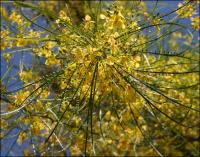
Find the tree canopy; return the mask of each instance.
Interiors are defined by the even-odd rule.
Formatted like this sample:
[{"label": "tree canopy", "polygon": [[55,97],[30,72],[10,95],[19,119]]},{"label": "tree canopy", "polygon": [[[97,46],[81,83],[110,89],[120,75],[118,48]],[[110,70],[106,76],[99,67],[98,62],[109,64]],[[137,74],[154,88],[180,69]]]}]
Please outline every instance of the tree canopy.
[{"label": "tree canopy", "polygon": [[[7,155],[12,152],[14,145],[22,145],[23,155],[56,156],[78,155],[101,156],[199,156],[199,111],[199,14],[198,10],[199,2],[195,1],[183,1],[169,11],[162,11],[171,5],[165,2],[155,1],[150,7],[150,3],[141,1],[1,1],[1,137],[1,141],[11,138],[16,138],[7,150],[2,150]],[[10,132],[17,131],[15,135]]]}]

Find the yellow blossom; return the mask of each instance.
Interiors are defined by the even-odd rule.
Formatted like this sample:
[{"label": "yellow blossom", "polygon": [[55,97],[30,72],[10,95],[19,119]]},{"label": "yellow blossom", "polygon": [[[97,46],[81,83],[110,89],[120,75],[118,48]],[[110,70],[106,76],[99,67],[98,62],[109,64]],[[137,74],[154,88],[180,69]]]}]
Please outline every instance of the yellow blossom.
[{"label": "yellow blossom", "polygon": [[138,25],[136,21],[132,22],[129,26],[131,29],[136,30],[141,28],[138,26]]},{"label": "yellow blossom", "polygon": [[106,63],[109,65],[114,65],[115,59],[113,56],[108,56],[106,60]]},{"label": "yellow blossom", "polygon": [[1,30],[1,34],[0,34],[2,39],[7,37],[9,33],[9,30],[7,29],[3,29],[5,30]]},{"label": "yellow blossom", "polygon": [[54,48],[56,45],[56,43],[52,41],[47,41],[49,42],[46,42],[44,46],[46,47],[44,48],[50,49]]},{"label": "yellow blossom", "polygon": [[49,92],[50,91],[45,90],[44,89],[40,95],[41,98],[44,99],[48,98]]},{"label": "yellow blossom", "polygon": [[108,138],[105,142],[109,144],[112,144],[113,142],[113,140],[109,139]]},{"label": "yellow blossom", "polygon": [[100,19],[106,19],[107,18],[104,14],[100,14]]},{"label": "yellow blossom", "polygon": [[110,120],[111,116],[111,111],[107,111],[105,115],[105,118],[108,122]]},{"label": "yellow blossom", "polygon": [[32,70],[28,70],[30,71],[20,71],[19,74],[21,80],[25,82],[29,82],[27,81],[32,80],[33,76]]},{"label": "yellow blossom", "polygon": [[[70,24],[71,24],[71,20],[70,19],[67,15],[67,13],[63,10],[62,9],[59,13],[59,17],[61,20]],[[60,23],[60,20],[59,19],[55,22],[57,23]]]},{"label": "yellow blossom", "polygon": [[115,28],[120,28],[125,29],[126,25],[125,27],[125,19],[123,15],[122,15],[120,11],[115,11],[117,12],[114,12],[108,20],[108,24],[106,25],[108,25],[108,29],[112,29],[111,30]]},{"label": "yellow blossom", "polygon": [[29,31],[28,37],[31,38],[35,38],[40,37],[40,32],[36,31],[33,31],[32,29],[30,30]]},{"label": "yellow blossom", "polygon": [[7,127],[8,125],[7,121],[4,119],[0,119],[0,125],[2,129]]},{"label": "yellow blossom", "polygon": [[86,15],[85,18],[84,30],[91,30],[94,25],[94,21],[92,21],[90,16],[88,15]]},{"label": "yellow blossom", "polygon": [[199,18],[200,18],[199,16],[195,16],[197,17],[192,17],[191,20],[191,26],[194,28],[192,29],[199,30],[200,28],[200,22]]},{"label": "yellow blossom", "polygon": [[86,21],[91,21],[91,17],[88,15],[86,15],[85,18]]},{"label": "yellow blossom", "polygon": [[27,40],[22,37],[17,37],[19,38],[15,41],[15,45],[18,47],[23,47],[27,45]]},{"label": "yellow blossom", "polygon": [[7,62],[10,61],[11,57],[12,56],[8,53],[4,53],[2,56]]},{"label": "yellow blossom", "polygon": [[11,15],[10,14],[9,19],[13,22],[17,23],[19,25],[23,25],[23,21],[20,14],[19,16],[14,10]]},{"label": "yellow blossom", "polygon": [[81,153],[81,149],[77,146],[77,144],[73,145],[70,147],[70,152],[75,155],[80,154]]},{"label": "yellow blossom", "polygon": [[17,140],[18,144],[21,145],[24,140],[28,138],[27,133],[25,132],[20,132],[20,133]]},{"label": "yellow blossom", "polygon": [[53,55],[49,56],[51,57],[46,58],[45,64],[48,65],[59,65],[60,64],[60,60],[59,59],[55,59],[57,58]]},{"label": "yellow blossom", "polygon": [[15,102],[16,104],[20,104],[26,100],[30,94],[30,92],[28,91],[23,92],[25,91],[20,91],[16,93],[15,98]]},{"label": "yellow blossom", "polygon": [[35,135],[40,135],[42,129],[43,131],[45,128],[45,124],[38,118],[40,117],[35,117],[32,119],[32,123],[30,127],[31,129],[32,134]]},{"label": "yellow blossom", "polygon": [[178,6],[180,9],[175,12],[182,18],[190,18],[195,12],[194,7],[190,4],[185,5],[187,6],[182,7],[183,5],[183,3],[179,3]]},{"label": "yellow blossom", "polygon": [[36,55],[41,56],[45,56],[43,57],[47,58],[52,56],[52,51],[46,48],[36,48],[38,49],[33,49],[33,51]]},{"label": "yellow blossom", "polygon": [[114,56],[115,54],[116,56],[118,49],[117,41],[112,37],[111,38],[110,37],[108,41],[110,44],[111,48],[111,52]]}]

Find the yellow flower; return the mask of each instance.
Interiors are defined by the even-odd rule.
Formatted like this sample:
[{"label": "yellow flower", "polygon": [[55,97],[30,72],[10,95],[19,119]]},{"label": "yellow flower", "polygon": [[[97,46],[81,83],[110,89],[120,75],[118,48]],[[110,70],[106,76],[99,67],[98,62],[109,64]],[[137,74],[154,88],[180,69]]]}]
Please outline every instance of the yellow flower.
[{"label": "yellow flower", "polygon": [[88,15],[85,16],[85,21],[91,21],[91,17]]},{"label": "yellow flower", "polygon": [[110,120],[111,116],[111,111],[107,111],[105,115],[105,118],[108,122]]},{"label": "yellow flower", "polygon": [[70,151],[72,154],[73,155],[81,154],[81,150],[77,145],[76,143],[74,146],[73,144],[70,148]]},{"label": "yellow flower", "polygon": [[114,55],[116,55],[118,50],[117,41],[112,37],[110,38],[109,38],[108,42],[110,43],[111,49],[111,53]]},{"label": "yellow flower", "polygon": [[77,127],[80,125],[81,119],[80,117],[76,116],[75,115],[72,119],[72,125],[76,126]]},{"label": "yellow flower", "polygon": [[107,18],[104,14],[100,14],[100,19],[107,19]]},{"label": "yellow flower", "polygon": [[31,38],[35,38],[40,37],[40,32],[34,31],[31,29],[29,32],[28,37]]},{"label": "yellow flower", "polygon": [[141,57],[139,56],[137,56],[133,59],[137,62],[141,61]]},{"label": "yellow flower", "polygon": [[11,55],[8,53],[4,53],[2,56],[7,62],[10,61]]},{"label": "yellow flower", "polygon": [[149,20],[150,16],[150,14],[146,11],[143,12],[143,13],[145,20],[145,21]]},{"label": "yellow flower", "polygon": [[56,45],[56,43],[51,41],[47,41],[49,42],[46,42],[44,46],[46,47],[44,48],[50,49],[54,48]]},{"label": "yellow flower", "polygon": [[125,93],[126,101],[129,102],[134,102],[136,99],[136,93],[130,85],[127,85],[125,88]]},{"label": "yellow flower", "polygon": [[113,56],[108,56],[106,60],[106,63],[109,65],[114,65],[115,59]]},{"label": "yellow flower", "polygon": [[65,18],[67,15],[65,11],[61,10],[59,13],[59,17],[61,18]]},{"label": "yellow flower", "polygon": [[30,94],[30,92],[28,91],[23,92],[25,91],[20,91],[16,93],[15,98],[15,103],[17,104],[21,104],[26,98],[27,100],[27,98]]},{"label": "yellow flower", "polygon": [[41,56],[45,56],[43,57],[47,58],[52,56],[52,51],[48,49],[44,48],[36,48],[38,49],[33,49],[33,51],[36,55]]},{"label": "yellow flower", "polygon": [[11,15],[10,14],[9,19],[13,22],[17,23],[19,25],[23,25],[23,21],[20,14],[19,16],[14,10]]},{"label": "yellow flower", "polygon": [[45,90],[44,89],[40,95],[41,98],[44,99],[48,98],[49,92],[50,91]]},{"label": "yellow flower", "polygon": [[9,30],[7,29],[3,30],[1,30],[1,37],[2,39],[7,37],[9,33]]},{"label": "yellow flower", "polygon": [[48,65],[56,65],[60,64],[60,60],[56,59],[57,58],[53,55],[50,56],[50,57],[46,59],[45,64]]},{"label": "yellow flower", "polygon": [[127,136],[133,137],[134,135],[134,130],[130,128],[128,128],[124,131],[129,135]]},{"label": "yellow flower", "polygon": [[38,136],[36,135],[40,135],[41,131],[39,127],[37,126],[38,124],[34,122],[33,121],[33,125],[31,125],[31,128],[32,134]]},{"label": "yellow flower", "polygon": [[66,88],[68,84],[67,84],[66,80],[61,80],[60,84],[60,88],[63,89],[65,89]]},{"label": "yellow flower", "polygon": [[82,63],[84,58],[84,53],[81,48],[76,48],[72,50],[72,54],[74,55],[74,60],[78,62],[78,63]]},{"label": "yellow flower", "polygon": [[105,142],[108,144],[112,144],[113,142],[114,141],[110,139],[106,139]]},{"label": "yellow flower", "polygon": [[133,22],[128,26],[132,29],[135,30],[140,29],[140,28],[137,23],[136,21],[134,22]]},{"label": "yellow flower", "polygon": [[178,5],[179,8],[182,8],[176,11],[176,13],[182,18],[190,18],[195,12],[194,7],[190,4],[185,5],[187,6],[182,7],[183,5],[184,4],[180,3]]},{"label": "yellow flower", "polygon": [[108,29],[112,29],[111,30],[115,28],[120,28],[125,29],[125,19],[121,13],[120,11],[116,11],[118,12],[114,12],[113,16],[112,14],[108,21]]},{"label": "yellow flower", "polygon": [[28,81],[33,79],[33,75],[32,70],[28,71],[23,71],[19,72],[20,79],[24,82],[28,82]]},{"label": "yellow flower", "polygon": [[87,30],[91,30],[94,25],[94,21],[91,21],[91,17],[88,15],[85,16],[85,20],[84,29]]},{"label": "yellow flower", "polygon": [[199,30],[200,28],[200,20],[199,19],[200,17],[198,16],[194,17],[192,17],[191,20],[191,25],[195,30]]},{"label": "yellow flower", "polygon": [[0,119],[0,125],[2,129],[7,127],[8,125],[7,121],[4,119]]},{"label": "yellow flower", "polygon": [[17,140],[18,144],[21,145],[24,140],[28,138],[27,133],[23,132],[20,132],[20,133]]},{"label": "yellow flower", "polygon": [[58,19],[55,21],[57,25],[58,24],[61,22],[60,19]]},{"label": "yellow flower", "polygon": [[[59,13],[59,18],[65,22],[69,23],[70,24],[71,24],[71,20],[70,19],[67,15],[65,11],[61,10]],[[60,20],[56,20],[56,23],[60,23]]]}]

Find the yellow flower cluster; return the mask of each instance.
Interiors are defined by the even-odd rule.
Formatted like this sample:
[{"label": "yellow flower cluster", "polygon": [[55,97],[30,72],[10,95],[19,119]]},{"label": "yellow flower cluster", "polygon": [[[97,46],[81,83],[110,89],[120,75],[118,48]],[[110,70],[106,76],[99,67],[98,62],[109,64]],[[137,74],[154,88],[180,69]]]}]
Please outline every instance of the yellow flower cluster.
[{"label": "yellow flower cluster", "polygon": [[194,6],[191,4],[190,4],[183,6],[184,4],[183,3],[179,3],[178,6],[180,9],[175,12],[182,18],[188,18],[192,17],[195,12]]},{"label": "yellow flower cluster", "polygon": [[84,30],[87,31],[92,29],[94,25],[94,21],[92,21],[90,16],[88,15],[85,16],[84,25]]},{"label": "yellow flower cluster", "polygon": [[198,16],[194,17],[192,17],[191,20],[191,26],[194,28],[192,29],[199,30],[200,28],[200,17]]},{"label": "yellow flower cluster", "polygon": [[31,29],[30,31],[29,29],[29,34],[26,36],[29,38],[39,38],[41,34],[41,33],[37,31],[35,31]]},{"label": "yellow flower cluster", "polygon": [[33,80],[33,75],[32,70],[28,70],[30,71],[23,71],[19,72],[20,79],[24,82],[27,83],[32,80]]},{"label": "yellow flower cluster", "polygon": [[26,46],[28,43],[26,39],[23,39],[25,38],[18,35],[16,37],[17,39],[13,42],[13,46],[21,47],[21,48]]},{"label": "yellow flower cluster", "polygon": [[15,103],[20,105],[20,104],[26,100],[30,94],[30,92],[28,91],[23,92],[25,91],[20,91],[16,93],[15,98]]},{"label": "yellow flower cluster", "polygon": [[23,132],[21,131],[18,137],[17,141],[20,146],[24,140],[28,139],[28,136],[26,132]]},{"label": "yellow flower cluster", "polygon": [[44,123],[39,119],[39,117],[36,118],[35,116],[32,120],[32,123],[30,127],[31,131],[31,133],[35,136],[40,135],[42,130],[46,130],[44,129],[46,128]]},{"label": "yellow flower cluster", "polygon": [[[145,8],[144,12],[137,10],[137,5],[127,5],[128,9],[119,5],[112,5],[106,12],[103,7],[95,14],[87,12],[83,21],[79,26],[73,26],[70,19],[65,10],[60,11],[56,21],[53,20],[52,28],[57,28],[53,33],[47,29],[43,32],[27,29],[25,35],[21,33],[10,39],[14,41],[12,46],[24,47],[27,46],[33,47],[33,59],[43,59],[47,71],[45,76],[35,69],[19,72],[19,77],[25,88],[16,92],[12,98],[17,106],[10,104],[8,106],[8,111],[21,107],[25,116],[20,122],[27,126],[31,131],[32,136],[46,138],[51,135],[48,140],[49,146],[56,147],[58,143],[61,147],[70,144],[70,148],[72,155],[83,154],[83,147],[88,155],[98,155],[105,151],[105,156],[121,155],[140,156],[145,156],[150,155],[155,156],[159,154],[155,149],[161,145],[165,145],[160,149],[170,155],[171,144],[174,144],[174,136],[164,134],[171,128],[183,135],[187,134],[187,129],[178,124],[183,122],[175,122],[172,118],[176,120],[182,119],[187,113],[188,115],[183,124],[189,126],[191,122],[198,123],[196,112],[192,109],[188,112],[190,108],[198,109],[198,84],[199,78],[197,64],[198,53],[188,51],[177,56],[163,52],[162,40],[169,39],[167,45],[172,50],[178,51],[180,47],[177,43],[180,39],[188,39],[187,43],[192,43],[192,37],[184,36],[181,32],[177,32],[166,34],[162,34],[163,32],[167,33],[173,27],[169,27],[164,24],[160,27],[148,26],[160,24],[162,20],[159,18],[151,16]],[[194,13],[193,5],[189,4],[176,12],[181,18],[190,17],[192,23],[191,24],[194,29],[199,29],[199,21],[198,17],[192,17]],[[10,20],[20,25],[23,23],[21,16],[14,12],[10,15]],[[27,132],[21,132],[18,139],[19,145],[28,138]],[[39,143],[40,151],[44,151],[44,155],[49,155],[44,150],[46,143]],[[1,39],[6,38],[9,34],[9,30],[3,30]],[[150,33],[152,27],[157,29],[157,36]],[[153,55],[150,50],[157,48],[159,54]],[[198,130],[190,131],[191,135],[196,137]],[[152,141],[143,144],[144,141],[148,141],[149,137],[157,139]],[[9,59],[10,55],[3,55],[4,59]],[[175,154],[182,154],[174,148],[173,148]],[[137,21],[145,18],[149,22]],[[9,42],[3,44],[5,48],[9,45]],[[143,33],[148,29],[150,28],[149,33]],[[69,136],[67,140],[62,137]],[[47,3],[41,3],[43,7]],[[166,28],[166,30],[160,31],[162,28]],[[139,4],[137,1],[132,4]],[[18,23],[14,18],[19,19]],[[179,8],[183,5],[179,3]],[[49,35],[45,36],[46,31]],[[158,35],[160,38],[155,39]],[[24,102],[26,99],[28,103]],[[153,149],[149,148],[151,145]]]},{"label": "yellow flower cluster", "polygon": [[60,64],[60,60],[55,57],[57,56],[53,53],[52,49],[56,46],[55,42],[47,41],[49,42],[46,42],[42,48],[38,48],[34,49],[34,53],[39,56],[47,58],[46,59],[45,64],[48,65],[58,65]]},{"label": "yellow flower cluster", "polygon": [[107,16],[103,14],[100,15],[100,19],[105,20],[106,20],[105,27],[106,27],[111,30],[116,29],[114,28],[124,29],[126,28],[125,21],[125,19],[121,12],[122,11],[120,11],[116,9],[115,11],[111,11],[107,14],[109,15]]},{"label": "yellow flower cluster", "polygon": [[1,36],[1,40],[0,44],[1,50],[3,50],[10,46],[10,45],[9,41],[3,40],[4,39],[9,35],[9,30],[5,29],[6,30],[1,30],[0,34]]},{"label": "yellow flower cluster", "polygon": [[14,22],[18,24],[19,25],[23,25],[24,22],[21,16],[22,15],[17,14],[14,10],[11,15],[9,17],[10,20],[14,23]]},{"label": "yellow flower cluster", "polygon": [[46,59],[45,64],[48,65],[59,65],[60,64],[60,60],[57,59],[55,55],[52,55],[47,58]]},{"label": "yellow flower cluster", "polygon": [[2,53],[2,57],[8,62],[10,61],[11,57],[12,56],[8,53],[4,53],[3,55]]},{"label": "yellow flower cluster", "polygon": [[57,25],[58,24],[64,22],[71,24],[71,20],[70,19],[67,15],[67,13],[63,10],[62,9],[59,13],[59,19],[56,20]]}]

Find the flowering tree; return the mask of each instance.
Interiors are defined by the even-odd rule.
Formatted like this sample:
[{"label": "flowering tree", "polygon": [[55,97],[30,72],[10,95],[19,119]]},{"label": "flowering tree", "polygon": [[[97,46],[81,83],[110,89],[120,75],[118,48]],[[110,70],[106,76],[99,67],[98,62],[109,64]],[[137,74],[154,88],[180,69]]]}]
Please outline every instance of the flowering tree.
[{"label": "flowering tree", "polygon": [[[72,155],[119,155],[142,156],[199,156],[199,54],[197,37],[199,29],[198,2],[186,1],[179,4],[176,9],[167,13],[159,12],[157,0],[150,10],[143,1],[117,1],[113,2],[105,1],[82,2],[81,9],[73,8],[72,2],[52,1],[48,2],[42,1],[32,1],[26,2],[16,1],[10,3],[2,2],[1,13],[1,59],[7,62],[7,70],[1,75],[1,139],[8,138],[11,130],[16,129],[20,131],[16,134],[17,144],[28,143],[29,147],[23,150],[24,155],[39,155],[43,156],[50,155],[66,155],[66,151]],[[22,85],[18,88],[9,88],[10,84],[14,80]],[[20,55],[21,56],[17,65],[11,60]],[[6,11],[6,5],[12,6],[12,11]],[[180,21],[184,19],[190,20],[189,25]],[[14,68],[18,69],[16,75],[11,72]],[[29,66],[25,62],[30,59]]]}]

